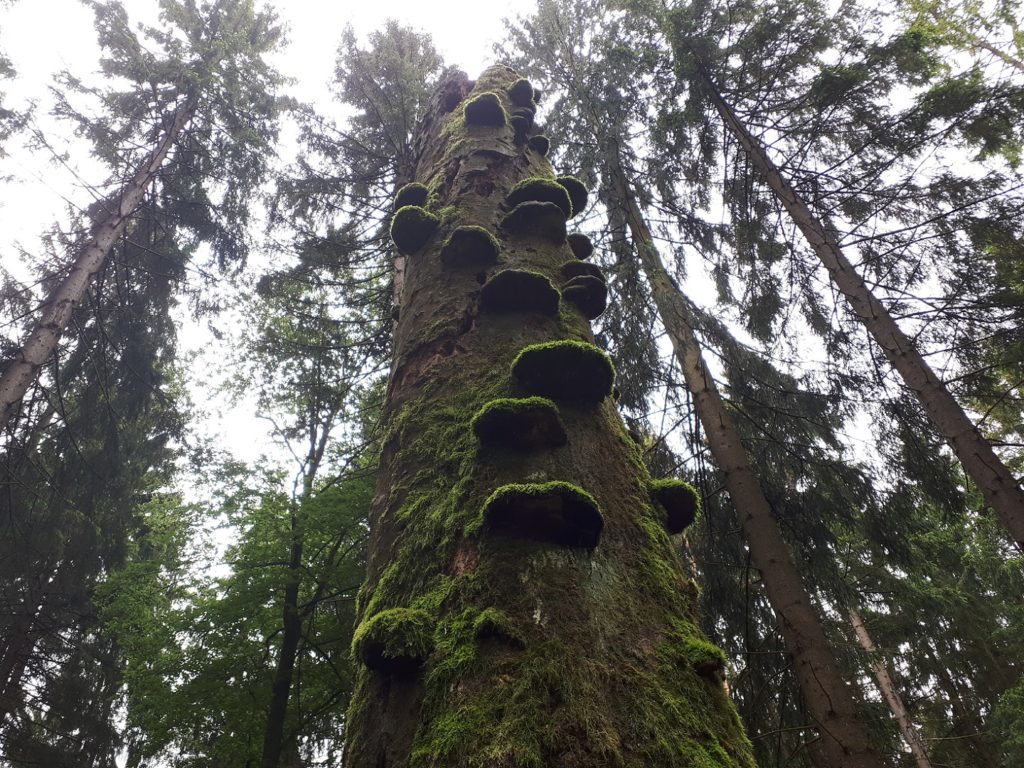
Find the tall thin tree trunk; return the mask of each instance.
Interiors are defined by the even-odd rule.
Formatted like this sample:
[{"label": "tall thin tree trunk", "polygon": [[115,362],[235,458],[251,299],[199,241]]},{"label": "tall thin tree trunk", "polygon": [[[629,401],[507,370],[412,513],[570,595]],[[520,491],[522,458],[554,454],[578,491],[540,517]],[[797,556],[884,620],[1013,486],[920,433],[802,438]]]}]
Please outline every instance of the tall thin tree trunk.
[{"label": "tall thin tree trunk", "polygon": [[854,702],[831,651],[810,596],[806,592],[790,552],[750,462],[732,418],[705,363],[694,330],[694,320],[686,300],[665,270],[650,230],[622,168],[616,150],[612,146],[604,163],[610,186],[609,204],[622,206],[641,265],[651,287],[653,299],[668,334],[714,458],[735,507],[755,566],[761,571],[765,592],[775,613],[809,714],[813,719],[821,740],[815,751],[829,768],[882,768],[883,763],[873,751],[866,731],[856,716]]},{"label": "tall thin tree trunk", "polygon": [[[522,128],[532,117],[529,92],[508,67],[493,67],[474,85],[461,74],[448,78],[417,131],[417,181],[428,186],[441,214],[433,225],[423,211],[414,230],[393,229],[409,253],[384,412],[377,492],[372,505],[368,580],[361,593],[353,651],[361,663],[346,725],[346,768],[513,766],[567,766],[587,768],[707,765],[751,768],[750,749],[719,678],[723,657],[699,633],[682,565],[651,497],[640,448],[630,440],[612,402],[609,362],[594,345],[587,317],[552,285],[565,283],[562,268],[575,262],[563,230],[568,198],[560,198],[548,160],[527,146]],[[507,199],[517,181],[540,177],[549,184],[532,186],[518,206]]]},{"label": "tall thin tree trunk", "polygon": [[177,108],[157,146],[110,203],[111,208],[103,219],[95,225],[91,234],[81,247],[68,275],[44,301],[41,317],[13,360],[9,362],[0,378],[0,430],[4,429],[16,412],[19,404],[41,368],[54,352],[75,308],[82,300],[94,275],[100,270],[112,247],[146,194],[147,190],[157,176],[169,152],[196,111],[196,100],[190,97]]},{"label": "tall thin tree trunk", "polygon": [[871,667],[879,687],[898,725],[901,735],[909,748],[918,768],[931,768],[931,763],[919,734],[912,721],[884,660],[878,654],[869,632],[860,614],[851,606],[848,611],[858,642],[871,659]]},{"label": "tall thin tree trunk", "polygon": [[709,75],[701,69],[701,76],[709,95],[725,124],[786,210],[847,300],[853,312],[868,330],[909,389],[916,394],[923,408],[960,461],[966,473],[981,491],[986,501],[995,511],[1020,549],[1024,552],[1024,490],[950,393],[943,382],[933,371],[881,302],[877,299],[843,253],[834,232],[825,226],[793,188],[768,156],[764,147],[749,131],[722,96]]}]

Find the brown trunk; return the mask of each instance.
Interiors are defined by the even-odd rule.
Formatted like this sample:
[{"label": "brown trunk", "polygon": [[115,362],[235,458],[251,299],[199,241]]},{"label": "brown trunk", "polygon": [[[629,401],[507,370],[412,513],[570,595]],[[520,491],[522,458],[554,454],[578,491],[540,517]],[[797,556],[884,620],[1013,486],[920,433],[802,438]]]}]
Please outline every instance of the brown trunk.
[{"label": "brown trunk", "polygon": [[94,228],[92,233],[80,249],[68,275],[44,302],[39,320],[14,359],[10,361],[0,378],[0,430],[6,427],[16,413],[18,405],[36,377],[40,368],[53,353],[76,307],[81,301],[94,275],[100,270],[111,248],[142,201],[148,188],[158,174],[171,148],[193,115],[196,107],[195,99],[189,99],[176,110],[159,144],[110,203],[112,209]]},{"label": "brown trunk", "polygon": [[918,768],[931,768],[931,763],[917,730],[911,720],[886,664],[879,655],[866,626],[858,612],[851,606],[849,614],[858,642],[871,659],[872,670],[879,687],[898,725],[900,732],[912,755]]},{"label": "brown trunk", "polygon": [[[574,260],[564,235],[561,205],[524,202],[507,222],[509,190],[523,178],[555,179],[547,159],[526,145],[522,127],[532,113],[518,88],[517,130],[508,122],[515,72],[495,66],[474,85],[461,74],[446,81],[417,133],[417,181],[430,188],[440,219],[436,232],[409,249],[384,416],[378,487],[372,507],[368,581],[361,592],[354,652],[360,665],[346,728],[346,768],[569,766],[583,768],[713,765],[752,767],[748,744],[721,684],[722,656],[699,635],[684,569],[651,499],[641,451],[628,437],[611,399],[608,363],[594,347],[586,316],[552,286],[565,283],[561,268]],[[520,352],[536,362],[537,342],[576,342],[554,348],[557,360],[513,374],[509,368]],[[479,229],[460,232],[477,237],[477,248],[440,251],[455,229],[467,226],[481,227],[499,239],[496,255]],[[508,406],[517,426],[488,433],[477,431],[488,415]],[[533,273],[514,277],[520,286],[503,291],[495,276],[508,269]],[[526,401],[541,410],[529,417],[521,398],[531,394],[550,399]],[[572,386],[539,391],[563,375]],[[490,121],[466,125],[466,112]],[[541,412],[551,432],[531,420]]]},{"label": "brown trunk", "polygon": [[833,281],[846,298],[851,309],[871,334],[908,388],[914,392],[935,426],[951,447],[968,475],[981,491],[987,503],[995,510],[1019,548],[1024,552],[1024,491],[1008,468],[1000,459],[882,304],[873,294],[842,252],[834,232],[826,227],[778,170],[759,141],[753,137],[721,95],[708,75],[702,72],[708,94],[722,118],[752,163],[758,170],[828,271]]},{"label": "brown trunk", "polygon": [[703,359],[693,328],[694,322],[687,302],[665,270],[652,235],[613,149],[605,162],[611,188],[610,204],[622,204],[632,238],[657,308],[670,339],[715,460],[737,512],[754,563],[761,573],[766,594],[777,618],[807,710],[815,722],[821,741],[815,751],[829,768],[882,768],[883,763],[871,748],[868,734],[856,717],[854,701],[843,680],[816,613],[749,460],[731,416]]}]

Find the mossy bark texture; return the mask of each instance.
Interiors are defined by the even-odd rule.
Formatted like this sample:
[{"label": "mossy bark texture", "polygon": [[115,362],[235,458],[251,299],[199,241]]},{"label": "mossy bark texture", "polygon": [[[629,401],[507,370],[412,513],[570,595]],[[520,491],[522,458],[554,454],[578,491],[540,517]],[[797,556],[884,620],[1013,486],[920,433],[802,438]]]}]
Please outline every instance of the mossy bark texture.
[{"label": "mossy bark texture", "polygon": [[[650,479],[638,449],[626,433],[611,398],[551,397],[568,439],[563,445],[539,445],[528,451],[481,446],[472,419],[493,400],[531,396],[512,372],[513,361],[529,345],[560,341],[594,342],[586,317],[564,299],[555,315],[531,311],[481,312],[481,287],[500,269],[533,271],[560,285],[560,267],[572,256],[569,244],[501,230],[509,191],[524,178],[556,178],[546,159],[512,125],[466,125],[463,106],[478,93],[494,93],[510,111],[509,90],[520,78],[508,68],[494,67],[473,84],[460,74],[447,81],[419,130],[416,180],[431,190],[428,207],[442,219],[439,229],[407,263],[386,405],[379,485],[372,509],[368,581],[360,596],[360,618],[375,641],[374,668],[361,664],[347,726],[346,768],[528,768],[546,766],[581,768],[672,766],[700,768],[753,767],[748,743],[720,679],[721,658],[696,628],[695,593],[649,492]],[[510,516],[528,522],[550,509],[571,526],[564,499],[584,499],[602,518],[594,547],[545,539],[544,530],[517,531],[512,523],[495,526],[485,513],[494,492],[514,486],[530,499],[528,514]],[[491,265],[445,266],[439,253],[453,229],[465,225],[479,226],[499,237],[499,258]],[[416,634],[416,655],[405,654],[405,664],[387,664],[388,647],[401,647],[405,639],[384,637],[391,622],[373,618],[387,611],[416,611],[432,634]],[[540,498],[553,488],[562,500]]]}]

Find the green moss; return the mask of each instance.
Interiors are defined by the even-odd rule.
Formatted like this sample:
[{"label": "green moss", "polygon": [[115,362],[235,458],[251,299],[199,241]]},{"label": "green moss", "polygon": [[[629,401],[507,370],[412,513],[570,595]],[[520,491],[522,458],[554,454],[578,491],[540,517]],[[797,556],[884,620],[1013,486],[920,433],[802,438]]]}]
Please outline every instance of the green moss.
[{"label": "green moss", "polygon": [[550,141],[547,136],[538,134],[529,138],[528,143],[528,147],[535,152],[542,156],[547,156],[550,150]]},{"label": "green moss", "polygon": [[505,110],[498,95],[494,93],[486,92],[474,97],[466,102],[464,109],[465,123],[470,126],[489,127],[495,128],[502,127],[508,122]]},{"label": "green moss", "polygon": [[556,400],[573,400],[588,403],[598,403],[612,392],[615,374],[614,367],[608,355],[594,345],[584,342],[564,340],[528,346],[519,353],[512,365],[513,376],[527,392]]},{"label": "green moss", "polygon": [[414,182],[405,185],[398,191],[394,199],[393,207],[396,211],[401,208],[407,206],[414,206],[425,207],[429,196],[429,190],[425,185]]},{"label": "green moss", "polygon": [[498,639],[514,647],[524,647],[524,641],[520,633],[509,616],[500,610],[493,608],[487,608],[479,613],[475,619],[473,625],[475,637],[479,640]]},{"label": "green moss", "polygon": [[488,231],[482,227],[476,226],[462,226],[455,229],[444,245],[441,250],[441,260],[446,267],[455,268],[469,266],[473,267],[491,264],[497,260],[499,249],[499,244],[496,238]]},{"label": "green moss", "polygon": [[536,177],[522,180],[514,186],[507,196],[506,201],[511,207],[527,201],[548,202],[556,204],[568,219],[572,212],[572,204],[566,188],[550,179]]},{"label": "green moss", "polygon": [[472,423],[473,432],[484,446],[503,447],[519,450],[534,450],[566,445],[567,437],[556,406],[551,400],[539,397],[530,397],[521,399],[503,398],[490,401],[474,416]]},{"label": "green moss", "polygon": [[559,293],[546,276],[531,271],[506,269],[496,273],[482,287],[480,297],[480,305],[483,310],[494,312],[535,312],[546,315],[556,315],[558,311]]},{"label": "green moss", "polygon": [[434,619],[423,610],[403,608],[392,608],[375,614],[360,624],[353,636],[353,653],[368,667],[375,670],[390,672],[408,671],[422,664],[433,648]]},{"label": "green moss", "polygon": [[521,107],[534,107],[534,89],[531,83],[527,79],[520,78],[513,83],[507,91],[510,102],[515,105]]},{"label": "green moss", "polygon": [[560,271],[563,277],[570,279],[577,277],[586,275],[594,277],[605,283],[605,277],[603,271],[596,265],[580,261],[574,260],[565,263],[560,267]]},{"label": "green moss", "polygon": [[418,206],[409,205],[401,208],[394,214],[391,225],[390,234],[399,251],[406,255],[410,255],[420,250],[435,232],[440,223],[439,217]]},{"label": "green moss", "polygon": [[662,479],[653,481],[650,485],[651,498],[656,501],[665,512],[665,527],[672,534],[679,534],[694,521],[700,509],[700,498],[698,493],[689,483],[676,479]]},{"label": "green moss", "polygon": [[582,275],[570,279],[562,288],[562,295],[565,300],[573,304],[587,318],[592,320],[600,316],[606,310],[608,292],[606,284],[603,279],[589,275]]},{"label": "green moss", "polygon": [[727,665],[727,659],[724,652],[720,648],[709,642],[700,638],[691,636],[681,640],[681,647],[680,652],[685,658],[689,666],[700,676],[716,682],[720,681],[720,675],[724,673]]},{"label": "green moss", "polygon": [[574,217],[579,214],[587,207],[588,199],[588,193],[586,188],[580,180],[572,176],[560,176],[556,180],[567,192],[571,201],[572,208],[569,217]]},{"label": "green moss", "polygon": [[557,244],[563,243],[566,238],[565,215],[563,209],[556,204],[549,202],[526,201],[521,203],[502,219],[501,226],[503,230],[512,235],[523,237],[536,237]]},{"label": "green moss", "polygon": [[567,238],[574,255],[581,260],[586,260],[593,254],[594,248],[590,238],[584,234],[580,233],[571,233]]},{"label": "green moss", "polygon": [[595,499],[577,486],[560,481],[536,484],[509,484],[497,489],[485,502],[482,512],[483,525],[490,531],[502,534],[558,544],[567,547],[593,548],[597,545],[603,525],[603,517]]}]

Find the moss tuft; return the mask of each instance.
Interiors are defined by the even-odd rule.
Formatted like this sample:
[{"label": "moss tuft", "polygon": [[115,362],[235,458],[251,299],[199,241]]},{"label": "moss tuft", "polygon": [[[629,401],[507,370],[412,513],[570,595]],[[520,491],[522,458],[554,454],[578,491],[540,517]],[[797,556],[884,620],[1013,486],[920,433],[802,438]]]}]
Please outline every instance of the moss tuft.
[{"label": "moss tuft", "polygon": [[568,242],[573,252],[577,259],[584,260],[588,259],[594,252],[594,247],[589,237],[581,233],[573,233],[568,236]]},{"label": "moss tuft", "polygon": [[393,209],[397,211],[399,209],[406,206],[417,206],[424,207],[429,197],[429,190],[425,185],[415,182],[404,185],[398,192],[394,199]]},{"label": "moss tuft", "polygon": [[521,634],[516,628],[510,617],[500,610],[493,608],[487,608],[480,612],[473,623],[474,636],[479,640],[497,639],[503,641],[512,646],[522,648],[525,644]]},{"label": "moss tuft", "polygon": [[572,210],[569,216],[570,218],[579,214],[587,207],[588,199],[588,193],[586,188],[580,180],[572,176],[561,176],[556,179],[557,183],[566,189],[572,204]]},{"label": "moss tuft", "polygon": [[468,266],[472,267],[490,264],[497,260],[499,244],[495,236],[482,227],[472,225],[458,227],[452,233],[442,248],[440,254],[442,262],[446,267],[455,268]]},{"label": "moss tuft", "polygon": [[597,545],[603,525],[603,518],[595,499],[577,486],[560,481],[537,484],[509,484],[498,489],[486,500],[482,513],[483,522],[487,529],[500,534],[553,543],[567,547],[593,548]]},{"label": "moss tuft", "polygon": [[399,673],[413,671],[421,665],[433,649],[434,619],[423,610],[403,608],[393,608],[381,611],[361,623],[353,636],[353,654],[371,669],[386,672]]},{"label": "moss tuft", "polygon": [[528,147],[542,156],[547,156],[550,149],[550,141],[547,136],[538,134],[529,138],[528,143]]},{"label": "moss tuft", "polygon": [[676,534],[680,533],[693,523],[700,508],[700,497],[692,485],[677,479],[659,479],[651,482],[650,487],[651,496],[665,511],[665,526],[669,533]]},{"label": "moss tuft", "polygon": [[434,233],[440,223],[439,217],[418,206],[409,205],[401,208],[394,214],[391,225],[390,234],[399,251],[406,255],[410,255],[420,250]]},{"label": "moss tuft", "polygon": [[584,316],[591,320],[600,316],[606,308],[608,291],[607,286],[603,279],[590,275],[582,275],[572,278],[562,289],[562,295],[565,300],[574,304]]},{"label": "moss tuft", "polygon": [[568,218],[572,212],[572,204],[569,193],[563,186],[550,179],[536,177],[523,180],[516,184],[509,193],[506,202],[513,207],[523,202],[532,201],[555,203]]},{"label": "moss tuft", "polygon": [[570,279],[582,276],[592,276],[605,282],[605,277],[603,271],[596,265],[581,261],[573,260],[563,264],[560,269],[561,274],[567,279]]},{"label": "moss tuft", "polygon": [[550,400],[538,396],[520,399],[500,398],[487,403],[474,417],[472,423],[473,432],[484,446],[512,448],[518,450],[531,450],[566,445],[567,436],[556,405]]},{"label": "moss tuft", "polygon": [[557,244],[563,243],[566,238],[565,215],[562,208],[553,203],[547,202],[528,201],[521,203],[502,219],[501,228],[511,235],[523,237],[536,237]]},{"label": "moss tuft", "polygon": [[608,355],[592,344],[571,340],[562,340],[531,345],[523,349],[517,356],[512,365],[513,376],[527,392],[557,400],[572,400],[596,404],[609,395],[613,388],[615,374],[614,367]]},{"label": "moss tuft", "polygon": [[690,636],[681,641],[680,653],[686,660],[688,664],[697,674],[714,682],[719,683],[727,665],[727,660],[724,652],[719,647],[697,637]]},{"label": "moss tuft", "polygon": [[500,99],[495,93],[487,92],[479,95],[467,101],[464,109],[465,121],[468,126],[493,127],[503,127],[507,122],[507,116]]},{"label": "moss tuft", "polygon": [[533,107],[535,102],[534,97],[534,89],[531,83],[524,78],[520,78],[513,83],[507,91],[509,99],[514,105],[522,107]]},{"label": "moss tuft", "polygon": [[546,276],[531,271],[507,269],[496,273],[483,285],[480,295],[480,305],[483,310],[494,312],[535,312],[547,315],[554,315],[558,314],[559,293]]}]

